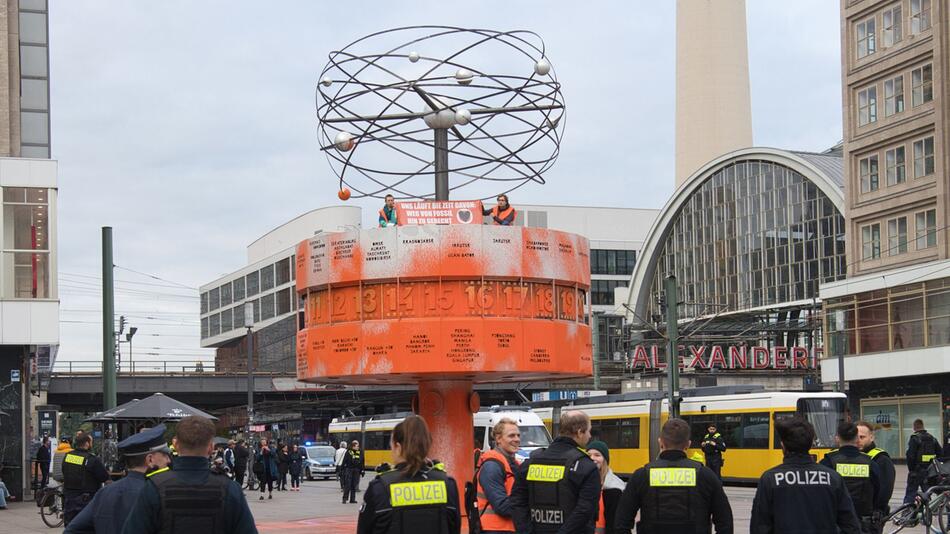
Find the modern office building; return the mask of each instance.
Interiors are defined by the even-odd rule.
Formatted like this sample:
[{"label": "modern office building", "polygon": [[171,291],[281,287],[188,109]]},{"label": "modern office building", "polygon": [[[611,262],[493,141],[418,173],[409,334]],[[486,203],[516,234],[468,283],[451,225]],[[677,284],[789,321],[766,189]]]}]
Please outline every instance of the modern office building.
[{"label": "modern office building", "polygon": [[817,383],[822,350],[818,283],[841,280],[845,276],[846,266],[842,159],[837,147],[820,154],[753,147],[724,154],[698,169],[677,189],[649,230],[633,275],[626,319],[637,326],[628,362],[629,389],[656,389],[665,374],[664,317],[664,279],[670,275],[676,276],[683,387],[759,383],[773,389],[803,389]]},{"label": "modern office building", "polygon": [[0,366],[0,465],[0,477],[18,498],[29,486],[30,446],[39,436],[39,429],[34,427],[31,400],[38,391],[42,375],[50,370],[59,342],[59,307],[57,285],[57,162],[50,160],[48,40],[47,4],[45,0],[19,0],[0,3],[0,171],[0,192],[2,196],[2,218],[0,222]]},{"label": "modern office building", "polygon": [[[846,218],[848,241],[848,279],[821,285],[828,343],[844,354],[844,377],[854,410],[864,418],[882,425],[876,440],[894,456],[902,456],[914,419],[921,418],[934,435],[941,435],[950,416],[950,234],[947,229],[950,206],[950,164],[948,148],[950,32],[947,2],[934,0],[842,1],[842,71]],[[839,379],[837,364],[824,365],[821,378],[832,384]]]}]

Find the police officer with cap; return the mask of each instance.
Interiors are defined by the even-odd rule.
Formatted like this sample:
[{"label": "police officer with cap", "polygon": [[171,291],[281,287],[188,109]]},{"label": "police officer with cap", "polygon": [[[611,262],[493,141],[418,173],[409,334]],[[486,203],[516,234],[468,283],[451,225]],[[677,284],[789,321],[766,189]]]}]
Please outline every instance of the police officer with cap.
[{"label": "police officer with cap", "polygon": [[633,528],[636,515],[640,511],[640,521],[637,527],[637,533],[711,533],[713,524],[717,534],[733,533],[733,514],[721,482],[712,470],[698,462],[687,458],[686,451],[690,446],[690,427],[684,420],[674,418],[667,421],[662,427],[659,442],[661,452],[658,459],[637,470],[630,478],[619,502],[615,524],[618,531],[627,533]]},{"label": "police officer with cap", "polygon": [[878,447],[875,442],[874,427],[871,423],[860,420],[857,424],[858,434],[858,448],[870,457],[878,467],[880,478],[880,492],[878,504],[875,510],[876,532],[882,532],[884,524],[881,520],[889,514],[889,502],[893,493],[896,479],[896,470],[893,462],[886,451]]},{"label": "police officer with cap", "polygon": [[535,534],[589,534],[593,532],[598,514],[601,487],[599,470],[583,448],[590,440],[591,420],[584,412],[573,410],[563,412],[560,419],[558,436],[546,449],[535,451],[522,465],[516,476],[510,499],[513,518],[517,532],[529,532]]},{"label": "police officer with cap", "polygon": [[855,511],[859,518],[863,533],[875,533],[874,510],[884,508],[888,502],[881,503],[880,476],[878,467],[869,456],[859,450],[857,437],[858,429],[854,423],[845,421],[839,424],[836,437],[839,447],[826,454],[820,463],[834,470],[841,475],[850,494]]},{"label": "police officer with cap", "polygon": [[108,486],[97,492],[92,502],[79,513],[66,529],[66,534],[119,534],[146,481],[146,473],[151,470],[165,468],[171,461],[171,455],[164,441],[165,425],[159,425],[128,437],[118,444],[118,453],[123,458],[128,474],[121,480]]},{"label": "police officer with cap", "polygon": [[64,456],[62,469],[63,477],[64,509],[64,519],[67,527],[71,522],[93,498],[102,485],[109,480],[109,475],[102,461],[96,456],[90,452],[92,445],[92,436],[87,433],[77,434],[74,443],[74,449]]},{"label": "police officer with cap", "polygon": [[212,473],[208,459],[213,450],[214,424],[208,419],[198,416],[188,416],[178,422],[174,442],[179,455],[173,459],[173,469],[163,468],[150,473],[122,530],[126,534],[257,534],[257,529],[240,486],[226,476]]},{"label": "police officer with cap", "polygon": [[784,455],[784,463],[765,472],[760,478],[754,499],[750,523],[750,534],[769,534],[787,532],[806,532],[816,534],[859,534],[861,530],[848,490],[842,477],[835,471],[815,462],[809,452],[815,440],[815,431],[810,423],[799,417],[793,417],[776,423]]},{"label": "police officer with cap", "polygon": [[724,440],[715,425],[710,424],[701,444],[701,448],[703,452],[706,466],[710,468],[717,476],[721,481],[721,470],[724,463],[723,454],[726,450],[726,446]]}]

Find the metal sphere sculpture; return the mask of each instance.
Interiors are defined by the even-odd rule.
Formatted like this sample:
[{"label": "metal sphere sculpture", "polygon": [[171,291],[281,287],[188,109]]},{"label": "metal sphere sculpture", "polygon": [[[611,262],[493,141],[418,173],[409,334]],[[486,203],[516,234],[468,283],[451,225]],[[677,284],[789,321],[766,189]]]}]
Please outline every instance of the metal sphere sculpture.
[{"label": "metal sphere sculpture", "polygon": [[439,26],[414,26],[387,30],[368,35],[331,54],[315,88],[321,146],[339,180],[339,190],[349,189],[354,198],[381,197],[390,193],[399,198],[448,200],[449,191],[464,191],[471,198],[489,198],[533,182],[544,184],[543,173],[556,162],[565,125],[565,105],[560,85],[541,38],[530,30],[500,31]]}]

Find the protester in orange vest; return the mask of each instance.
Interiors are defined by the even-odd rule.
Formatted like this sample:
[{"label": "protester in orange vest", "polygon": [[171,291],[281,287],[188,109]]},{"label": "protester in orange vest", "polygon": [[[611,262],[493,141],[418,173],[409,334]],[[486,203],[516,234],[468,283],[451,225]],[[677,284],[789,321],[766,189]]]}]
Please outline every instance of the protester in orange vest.
[{"label": "protester in orange vest", "polygon": [[379,227],[396,226],[397,224],[397,214],[396,214],[394,197],[388,194],[384,197],[385,204],[383,208],[379,210]]},{"label": "protester in orange vest", "polygon": [[514,482],[514,473],[520,463],[515,455],[520,448],[520,431],[516,422],[509,418],[502,418],[493,426],[493,436],[495,448],[481,454],[477,468],[477,502],[483,533],[515,532],[515,528],[511,515],[511,504],[509,499]]},{"label": "protester in orange vest", "polygon": [[613,473],[609,466],[609,449],[606,443],[595,439],[587,444],[587,453],[598,467],[601,483],[601,495],[598,510],[599,510],[594,532],[596,534],[615,534],[621,531],[614,529],[614,519],[619,501],[625,486],[623,481]]},{"label": "protester in orange vest", "polygon": [[497,205],[490,209],[483,209],[483,216],[491,216],[495,224],[498,225],[510,226],[514,224],[516,213],[515,209],[510,206],[507,195],[505,194],[500,194],[497,198]]}]

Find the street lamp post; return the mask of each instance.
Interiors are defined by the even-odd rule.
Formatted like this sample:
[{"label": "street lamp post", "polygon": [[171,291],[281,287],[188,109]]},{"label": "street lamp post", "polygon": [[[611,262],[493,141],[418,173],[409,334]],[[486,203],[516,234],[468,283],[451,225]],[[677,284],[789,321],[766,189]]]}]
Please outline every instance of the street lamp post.
[{"label": "street lamp post", "polygon": [[134,373],[134,365],[132,357],[132,340],[134,336],[137,331],[137,327],[131,326],[128,333],[126,335],[126,341],[129,345],[129,363],[130,371]]},{"label": "street lamp post", "polygon": [[246,438],[250,438],[250,428],[252,423],[254,412],[253,404],[254,400],[253,365],[253,344],[252,329],[254,321],[254,310],[253,303],[246,303],[244,310],[244,325],[247,330],[247,425]]}]

